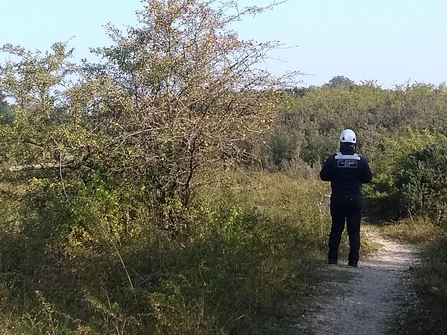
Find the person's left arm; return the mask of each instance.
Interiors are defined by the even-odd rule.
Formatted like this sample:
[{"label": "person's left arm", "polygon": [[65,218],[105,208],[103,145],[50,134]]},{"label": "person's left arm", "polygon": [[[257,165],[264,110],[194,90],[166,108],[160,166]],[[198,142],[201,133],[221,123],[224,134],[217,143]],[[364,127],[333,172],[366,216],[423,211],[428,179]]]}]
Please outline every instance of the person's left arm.
[{"label": "person's left arm", "polygon": [[324,181],[332,181],[333,177],[333,170],[331,167],[331,163],[333,160],[333,156],[331,156],[324,162],[322,168],[320,172],[320,179]]}]

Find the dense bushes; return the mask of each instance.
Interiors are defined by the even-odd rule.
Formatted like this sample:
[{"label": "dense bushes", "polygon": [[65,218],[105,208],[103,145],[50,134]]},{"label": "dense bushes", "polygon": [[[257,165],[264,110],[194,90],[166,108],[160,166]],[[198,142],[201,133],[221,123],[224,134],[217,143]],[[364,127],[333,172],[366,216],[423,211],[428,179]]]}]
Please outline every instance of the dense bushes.
[{"label": "dense bushes", "polygon": [[365,186],[365,194],[368,199],[368,205],[367,210],[368,214],[377,218],[388,219],[395,219],[416,216],[427,216],[436,221],[440,222],[445,212],[445,205],[446,201],[444,191],[447,186],[444,177],[447,171],[446,153],[446,137],[441,134],[435,134],[428,131],[415,131],[410,128],[405,128],[395,134],[382,136],[378,146],[380,149],[373,164],[374,176],[373,184]]},{"label": "dense bushes", "polygon": [[397,194],[401,203],[408,211],[414,215],[426,215],[437,222],[441,221],[445,221],[445,215],[447,208],[447,200],[446,196],[447,188],[447,138],[439,135],[435,142],[421,150],[413,153],[407,157],[402,167],[402,170],[396,182]]},{"label": "dense bushes", "polygon": [[409,156],[422,150],[436,141],[436,136],[427,131],[418,132],[408,127],[406,127],[395,133],[382,135],[378,138],[375,157],[372,163],[372,167],[374,172],[373,184],[365,185],[364,189],[367,200],[367,214],[376,218],[381,218],[387,220],[406,216],[409,212],[401,198],[403,184],[398,185],[398,181],[404,171],[404,167],[407,163]]},{"label": "dense bushes", "polygon": [[[16,218],[9,228],[4,225],[1,232],[2,269],[0,279],[2,287],[2,329],[8,328],[8,323],[15,324],[10,333],[106,334],[110,333],[131,334],[177,334],[256,333],[268,317],[275,318],[288,298],[297,294],[305,287],[309,261],[325,252],[328,229],[328,214],[319,203],[328,186],[317,182],[277,175],[251,174],[239,171],[224,183],[203,194],[201,205],[187,219],[189,224],[174,237],[159,228],[142,207],[139,215],[127,212],[129,201],[125,201],[126,191],[110,190],[96,178],[82,192],[70,194],[68,199],[50,198],[51,187],[43,181],[21,186],[31,201],[22,203],[18,211],[24,215],[23,220]],[[3,198],[3,206],[14,205],[12,192],[8,198]],[[40,195],[39,189],[46,189],[45,203]]]},{"label": "dense bushes", "polygon": [[[338,147],[338,136],[343,129],[348,127],[354,129],[357,133],[359,141],[358,150],[373,163],[381,164],[378,156],[383,149],[381,137],[393,139],[402,129],[407,128],[417,131],[428,131],[434,134],[447,132],[447,117],[445,111],[447,107],[447,91],[444,85],[437,86],[426,84],[404,84],[392,90],[383,89],[370,85],[363,85],[331,87],[327,85],[312,88],[296,93],[288,109],[283,111],[274,127],[275,131],[270,141],[272,150],[267,152],[266,165],[275,164],[280,168],[285,169],[290,161],[303,160],[308,164],[317,166]],[[406,141],[405,136],[399,136]]]}]

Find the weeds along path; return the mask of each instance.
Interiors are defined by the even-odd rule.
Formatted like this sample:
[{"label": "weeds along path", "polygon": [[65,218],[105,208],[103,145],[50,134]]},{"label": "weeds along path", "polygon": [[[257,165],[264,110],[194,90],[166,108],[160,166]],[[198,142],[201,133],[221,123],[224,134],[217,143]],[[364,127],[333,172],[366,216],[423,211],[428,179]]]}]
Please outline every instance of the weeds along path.
[{"label": "weeds along path", "polygon": [[402,298],[410,293],[406,281],[409,271],[418,261],[415,251],[408,247],[383,238],[376,231],[366,228],[367,234],[372,241],[380,244],[380,249],[375,253],[363,259],[357,268],[348,267],[344,261],[337,265],[325,265],[321,271],[325,279],[322,285],[321,294],[304,316],[304,325],[301,329],[304,334],[311,334],[320,335],[325,334],[364,335],[386,334],[390,319],[396,311]]}]

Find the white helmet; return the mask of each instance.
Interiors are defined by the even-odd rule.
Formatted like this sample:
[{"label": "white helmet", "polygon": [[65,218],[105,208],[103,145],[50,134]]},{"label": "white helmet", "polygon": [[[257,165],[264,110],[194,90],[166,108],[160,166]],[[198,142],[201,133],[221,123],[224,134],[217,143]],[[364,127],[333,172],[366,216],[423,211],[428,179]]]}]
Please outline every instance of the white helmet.
[{"label": "white helmet", "polygon": [[356,142],[356,136],[354,131],[350,129],[346,129],[341,133],[340,138],[340,142],[345,143],[351,143],[355,144]]}]

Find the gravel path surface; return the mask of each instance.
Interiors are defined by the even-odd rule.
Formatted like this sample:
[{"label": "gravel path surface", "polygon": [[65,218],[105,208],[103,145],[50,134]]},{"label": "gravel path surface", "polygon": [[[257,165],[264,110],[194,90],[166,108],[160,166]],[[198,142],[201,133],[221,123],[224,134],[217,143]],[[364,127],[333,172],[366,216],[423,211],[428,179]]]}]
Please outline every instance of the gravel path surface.
[{"label": "gravel path surface", "polygon": [[387,328],[387,322],[396,310],[399,302],[406,295],[411,294],[405,284],[409,271],[418,261],[416,253],[409,247],[382,238],[378,233],[368,229],[367,233],[370,238],[381,245],[378,252],[360,261],[358,268],[348,267],[345,262],[341,262],[337,265],[326,265],[322,270],[322,274],[329,279],[323,283],[323,293],[304,315],[304,326],[300,327],[304,334],[323,335],[323,334],[364,335],[386,334]]}]

